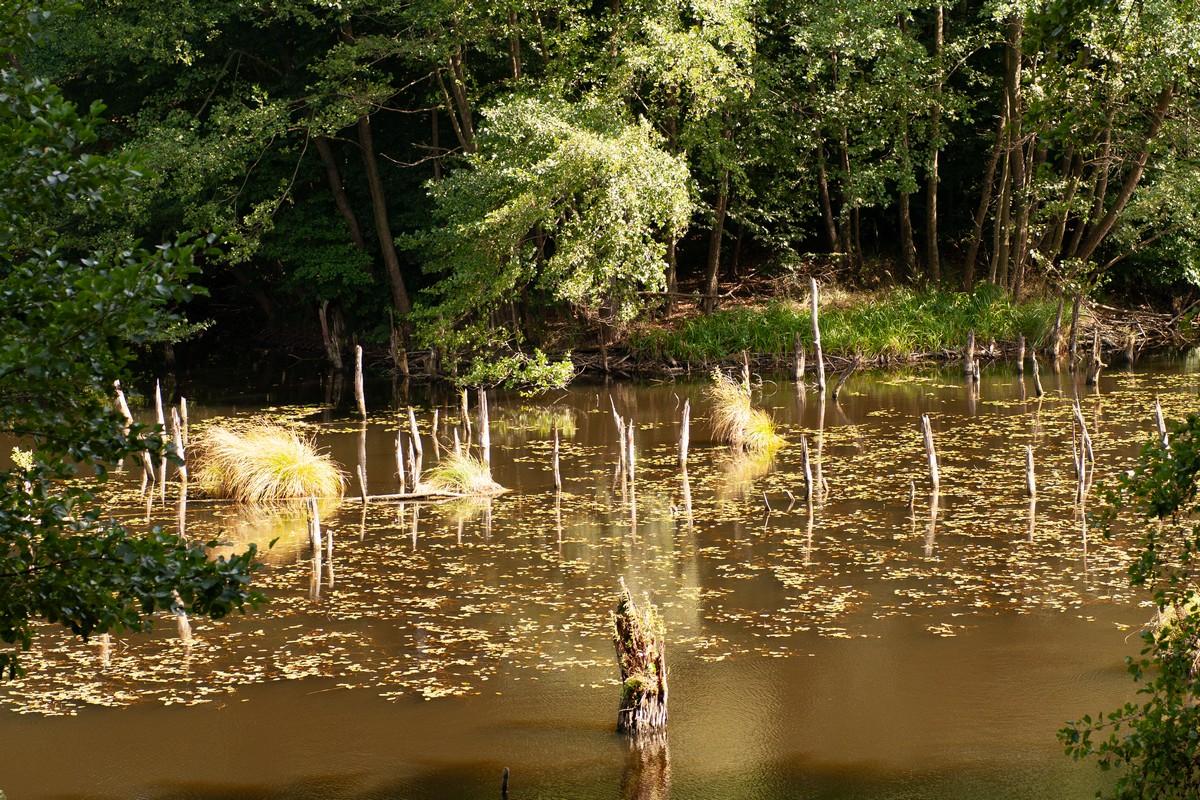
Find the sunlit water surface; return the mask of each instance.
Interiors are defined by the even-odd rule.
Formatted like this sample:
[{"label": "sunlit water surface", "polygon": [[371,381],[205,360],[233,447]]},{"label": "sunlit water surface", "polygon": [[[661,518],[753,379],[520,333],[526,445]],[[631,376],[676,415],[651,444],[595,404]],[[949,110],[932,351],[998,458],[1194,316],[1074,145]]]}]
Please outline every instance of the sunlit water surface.
[{"label": "sunlit water surface", "polygon": [[[216,622],[193,620],[194,641],[185,647],[167,617],[151,636],[116,637],[108,649],[45,630],[26,659],[29,675],[0,689],[0,787],[12,798],[488,798],[498,796],[501,769],[512,768],[512,798],[1084,798],[1100,785],[1094,766],[1070,763],[1053,735],[1065,720],[1119,704],[1133,693],[1122,664],[1149,609],[1125,584],[1129,542],[1091,530],[1075,498],[1071,406],[1077,396],[1096,448],[1096,483],[1084,505],[1099,503],[1099,483],[1129,464],[1153,432],[1153,397],[1158,396],[1169,419],[1196,409],[1197,377],[1184,361],[1104,374],[1098,392],[1044,366],[1042,400],[1003,363],[986,368],[976,395],[955,370],[855,375],[835,403],[768,376],[753,393],[790,443],[770,461],[740,460],[709,436],[703,383],[585,385],[548,398],[491,397],[494,478],[512,491],[494,500],[435,504],[359,503],[354,481],[345,501],[321,505],[334,548],[314,559],[301,508],[251,510],[190,497],[183,509],[174,477],[146,508],[136,468],[127,467],[106,496],[106,510],[137,528],[156,523],[237,549],[252,541],[267,549],[260,579],[270,602],[252,615]],[[429,428],[437,404],[442,449],[461,422],[457,398],[402,397],[400,387],[370,387],[367,426],[324,405],[259,402],[202,402],[205,392],[189,386],[192,430],[228,416],[265,415],[301,426],[352,473],[363,456],[371,494],[396,492],[394,441],[409,401],[416,405],[427,465],[436,458]],[[671,719],[666,744],[636,750],[613,732],[618,695],[608,618],[622,577],[638,596],[647,592],[666,618],[671,674]],[[632,489],[618,475],[613,409],[636,422],[636,468]],[[933,511],[917,419],[929,412],[941,461],[942,487]],[[809,512],[803,498],[801,434],[826,485]],[[683,400],[692,404],[691,447],[686,479],[678,467],[677,440]],[[1025,497],[1025,445],[1034,446],[1038,486],[1036,507]],[[556,498],[551,465],[554,427],[560,430],[563,494]]]}]

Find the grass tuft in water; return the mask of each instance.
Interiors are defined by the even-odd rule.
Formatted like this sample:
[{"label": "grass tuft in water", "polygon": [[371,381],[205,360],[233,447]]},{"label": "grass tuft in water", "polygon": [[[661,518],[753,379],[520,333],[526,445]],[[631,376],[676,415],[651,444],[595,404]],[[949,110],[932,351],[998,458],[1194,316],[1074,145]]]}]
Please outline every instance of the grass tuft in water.
[{"label": "grass tuft in water", "polygon": [[196,466],[193,471],[195,481],[202,491],[212,497],[227,498],[254,504],[299,497],[341,497],[344,487],[344,474],[328,455],[317,450],[312,441],[283,426],[256,423],[240,427],[208,426],[194,438],[192,452]]},{"label": "grass tuft in water", "polygon": [[490,468],[484,462],[470,455],[451,453],[427,471],[427,476],[422,482],[423,486],[436,491],[454,494],[475,495],[488,495],[500,493],[504,489],[492,479]]},{"label": "grass tuft in water", "polygon": [[752,453],[772,453],[784,444],[784,439],[776,433],[774,423],[770,416],[760,409],[754,408],[745,386],[717,369],[712,372],[713,383],[707,391],[711,402],[710,419],[714,437],[727,442],[737,449]]}]

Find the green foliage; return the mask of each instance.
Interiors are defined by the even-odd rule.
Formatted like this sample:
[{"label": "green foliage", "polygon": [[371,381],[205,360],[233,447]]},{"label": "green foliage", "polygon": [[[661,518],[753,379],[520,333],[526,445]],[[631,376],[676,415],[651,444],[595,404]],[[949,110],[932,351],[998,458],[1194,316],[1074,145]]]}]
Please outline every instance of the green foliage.
[{"label": "green foliage", "polygon": [[438,227],[412,241],[424,255],[429,269],[441,278],[429,293],[425,313],[455,323],[487,314],[522,292],[539,292],[585,316],[627,323],[644,306],[639,292],[665,289],[665,240],[680,235],[691,212],[686,164],[659,148],[659,140],[647,124],[632,122],[611,108],[581,106],[553,100],[524,98],[507,101],[491,109],[481,130],[479,152],[468,157],[466,167],[431,187]]},{"label": "green foliage", "polygon": [[[846,302],[823,306],[820,313],[823,351],[828,354],[905,359],[914,354],[936,353],[961,347],[972,330],[980,341],[1014,341],[1022,332],[1030,342],[1038,342],[1051,328],[1056,308],[1052,300],[1035,300],[1018,303],[993,285],[982,285],[970,294],[938,290],[895,289],[871,295],[851,295]],[[697,362],[726,358],[743,350],[757,353],[783,355],[791,352],[797,332],[806,346],[811,346],[811,320],[807,305],[788,302],[773,302],[766,305],[731,308],[710,315],[690,318],[673,329],[649,328],[635,332],[629,346],[642,356]]]},{"label": "green foliage", "polygon": [[1200,697],[1200,606],[1196,602],[1198,559],[1200,555],[1200,505],[1197,501],[1197,477],[1200,473],[1200,415],[1194,413],[1171,431],[1168,449],[1155,440],[1144,447],[1136,469],[1120,477],[1106,495],[1106,506],[1099,516],[1107,536],[1117,535],[1117,520],[1127,516],[1130,527],[1120,534],[1132,536],[1140,548],[1128,571],[1132,587],[1150,591],[1158,611],[1157,621],[1141,633],[1143,645],[1139,657],[1126,659],[1129,673],[1138,684],[1140,699],[1108,713],[1085,715],[1063,728],[1058,736],[1074,759],[1095,758],[1102,769],[1120,772],[1111,796],[1118,798],[1192,798],[1200,794]]},{"label": "green foliage", "polygon": [[[13,68],[0,69],[0,299],[0,433],[18,436],[32,445],[33,454],[14,470],[0,473],[0,639],[15,649],[0,654],[0,671],[17,674],[19,651],[30,646],[36,620],[60,624],[79,635],[148,628],[156,611],[170,608],[176,590],[192,613],[217,618],[259,599],[247,586],[254,564],[254,550],[228,559],[208,560],[205,548],[158,530],[136,536],[92,506],[91,482],[66,482],[82,464],[103,480],[108,466],[143,449],[162,454],[167,444],[138,426],[126,433],[107,396],[140,344],[168,338],[181,321],[169,309],[190,299],[194,257],[206,251],[206,241],[187,236],[153,249],[86,246],[74,233],[87,230],[134,201],[143,177],[130,154],[99,155],[92,151],[102,122],[98,103],[83,113],[64,99],[55,87]],[[0,62],[5,63],[30,35],[40,15],[0,23]]]},{"label": "green foliage", "polygon": [[531,355],[520,353],[498,357],[474,359],[468,371],[455,381],[461,386],[490,386],[521,390],[525,394],[530,395],[545,391],[564,388],[575,376],[575,368],[568,352],[561,359],[551,360],[542,350],[537,350]]}]

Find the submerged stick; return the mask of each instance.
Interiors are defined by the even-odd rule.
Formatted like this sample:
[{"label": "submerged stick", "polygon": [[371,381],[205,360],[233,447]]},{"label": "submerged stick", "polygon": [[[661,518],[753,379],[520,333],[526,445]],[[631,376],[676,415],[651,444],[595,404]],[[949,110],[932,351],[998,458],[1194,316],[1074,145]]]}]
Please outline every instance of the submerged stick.
[{"label": "submerged stick", "polygon": [[927,414],[922,414],[920,421],[928,464],[930,482],[932,490],[936,493],[940,486],[940,479],[938,463],[930,420]]},{"label": "submerged stick", "polygon": [[355,362],[354,389],[356,402],[359,415],[366,420],[367,414],[365,400],[363,377],[363,353],[361,345],[355,345]]},{"label": "submerged stick", "polygon": [[856,358],[848,368],[842,372],[832,391],[832,399],[836,402],[843,386],[848,379],[858,367],[858,359]]},{"label": "submerged stick", "polygon": [[801,440],[802,468],[805,484],[805,494],[806,502],[810,507],[813,500],[814,492],[813,473],[810,458],[809,447],[806,435],[802,435]]},{"label": "submerged stick", "polygon": [[810,278],[811,314],[815,355],[815,362],[817,373],[817,386],[819,391],[824,392],[826,385],[825,369],[821,341],[818,315],[819,303],[819,287],[815,278]]},{"label": "submerged stick", "polygon": [[690,400],[685,400],[682,413],[679,444],[679,461],[681,468],[686,469],[688,453],[690,430]]}]

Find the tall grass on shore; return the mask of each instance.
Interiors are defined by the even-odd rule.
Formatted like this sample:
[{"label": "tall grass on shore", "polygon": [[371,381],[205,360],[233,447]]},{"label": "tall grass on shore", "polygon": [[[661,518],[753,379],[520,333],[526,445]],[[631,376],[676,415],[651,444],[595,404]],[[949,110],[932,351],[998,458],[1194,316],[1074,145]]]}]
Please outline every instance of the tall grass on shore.
[{"label": "tall grass on shore", "polygon": [[202,430],[193,440],[190,455],[197,466],[193,474],[197,485],[206,495],[254,504],[300,497],[341,497],[345,480],[341,470],[326,453],[320,452],[311,441],[289,428],[273,424],[255,423],[238,427],[213,425]]},{"label": "tall grass on shore", "polygon": [[[1037,299],[1018,303],[994,285],[982,285],[971,293],[901,288],[879,292],[837,296],[833,291],[821,310],[822,345],[826,355],[860,356],[866,359],[902,360],[961,348],[972,330],[978,341],[1015,342],[1021,333],[1034,346],[1044,339],[1053,325],[1057,300]],[[785,355],[792,351],[797,333],[806,347],[812,344],[810,316],[807,306],[795,301],[775,301],[763,306],[733,308],[687,319],[671,328],[650,328],[634,333],[629,346],[642,357],[690,362],[722,360],[743,350],[760,355]]]},{"label": "tall grass on shore", "polygon": [[729,443],[735,448],[750,453],[771,453],[783,445],[784,439],[775,432],[773,420],[764,411],[753,407],[746,387],[719,370],[714,370],[712,374],[713,382],[707,391],[711,402],[710,420],[714,437]]}]

